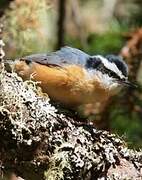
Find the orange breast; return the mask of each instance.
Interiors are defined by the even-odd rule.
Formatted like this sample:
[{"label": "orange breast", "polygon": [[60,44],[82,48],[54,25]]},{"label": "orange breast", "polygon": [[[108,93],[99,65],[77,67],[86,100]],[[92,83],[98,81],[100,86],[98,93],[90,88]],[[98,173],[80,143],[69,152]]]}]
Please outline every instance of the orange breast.
[{"label": "orange breast", "polygon": [[65,105],[72,107],[78,106],[83,104],[92,103],[97,101],[101,102],[106,101],[104,100],[108,98],[108,94],[105,89],[101,87],[99,83],[95,78],[91,80],[87,79],[85,70],[81,67],[76,65],[71,65],[64,67],[52,67],[44,65],[39,64],[34,62],[27,64],[23,61],[20,61],[16,63],[15,68],[16,71],[24,80],[29,79],[31,74],[33,74],[33,79],[36,81],[40,82],[39,86],[40,85],[43,91],[49,95],[51,99],[62,103]]},{"label": "orange breast", "polygon": [[44,92],[48,94],[53,100],[58,101],[66,105],[71,106],[76,106],[82,104],[84,100],[84,95],[82,91],[81,93],[79,86],[79,82],[83,81],[85,75],[82,68],[78,66],[74,65],[68,66],[64,68],[58,67],[51,67],[39,64],[34,62],[28,65],[23,61],[19,61],[15,66],[16,71],[24,80],[29,79],[31,74],[33,74],[33,79],[36,81],[40,82],[39,84]]},{"label": "orange breast", "polygon": [[42,65],[40,65],[36,64],[34,68],[35,70],[35,74],[34,79],[41,82],[41,86],[44,92],[46,92],[53,100],[58,101],[66,105],[71,106],[75,106],[80,104],[84,101],[82,101],[81,92],[78,90],[74,88],[77,84],[78,80],[83,77],[83,74],[81,68],[71,67],[65,68],[65,69],[58,67],[49,67]]}]

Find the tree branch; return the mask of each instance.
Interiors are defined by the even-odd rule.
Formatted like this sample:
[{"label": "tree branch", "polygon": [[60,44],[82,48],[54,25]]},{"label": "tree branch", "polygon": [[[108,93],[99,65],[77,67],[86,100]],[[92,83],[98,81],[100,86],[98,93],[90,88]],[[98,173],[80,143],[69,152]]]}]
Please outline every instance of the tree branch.
[{"label": "tree branch", "polygon": [[37,88],[35,83],[31,81],[23,82],[21,78],[14,73],[10,74],[6,72],[0,75],[0,152],[1,172],[11,171],[14,172],[25,179],[41,179],[45,176],[47,180],[54,179],[76,179],[80,180],[97,179],[104,177],[104,178],[115,179],[125,179],[126,177],[130,179],[141,179],[142,175],[140,172],[142,164],[142,156],[140,152],[135,152],[131,150],[127,149],[126,145],[116,136],[105,131],[98,131],[93,125],[81,124],[68,117],[66,117],[62,114],[59,114],[57,109],[50,104],[47,96],[43,96]]}]

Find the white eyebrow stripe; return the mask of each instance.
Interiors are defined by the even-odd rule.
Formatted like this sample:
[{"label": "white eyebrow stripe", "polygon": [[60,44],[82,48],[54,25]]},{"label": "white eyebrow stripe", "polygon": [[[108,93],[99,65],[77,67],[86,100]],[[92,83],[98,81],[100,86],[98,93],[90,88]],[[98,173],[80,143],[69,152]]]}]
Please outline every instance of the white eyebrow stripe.
[{"label": "white eyebrow stripe", "polygon": [[122,73],[113,62],[110,62],[105,58],[100,55],[95,55],[97,56],[93,56],[99,58],[107,69],[109,69],[118,75],[121,79],[126,77],[122,74]]}]

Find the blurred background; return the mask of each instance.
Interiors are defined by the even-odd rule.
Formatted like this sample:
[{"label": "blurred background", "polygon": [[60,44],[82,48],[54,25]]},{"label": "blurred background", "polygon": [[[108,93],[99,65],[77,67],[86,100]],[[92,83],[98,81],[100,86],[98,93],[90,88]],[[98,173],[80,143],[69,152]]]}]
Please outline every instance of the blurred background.
[{"label": "blurred background", "polygon": [[58,49],[62,46],[66,45],[79,48],[90,54],[100,54],[104,55],[109,54],[117,54],[122,55],[129,66],[130,71],[129,74],[129,79],[133,82],[138,85],[138,89],[124,89],[117,95],[104,104],[88,105],[83,109],[84,115],[100,129],[108,130],[117,134],[127,141],[129,146],[137,149],[142,148],[142,1],[140,0],[62,0],[0,0],[0,17],[4,17],[4,27],[5,25],[4,36],[6,57],[12,59],[33,53],[48,52]]}]

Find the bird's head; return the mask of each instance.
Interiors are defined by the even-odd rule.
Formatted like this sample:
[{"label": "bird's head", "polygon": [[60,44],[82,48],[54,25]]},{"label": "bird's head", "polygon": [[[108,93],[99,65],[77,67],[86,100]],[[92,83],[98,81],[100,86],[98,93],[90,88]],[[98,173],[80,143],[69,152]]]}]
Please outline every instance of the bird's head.
[{"label": "bird's head", "polygon": [[133,86],[133,84],[128,81],[128,67],[121,57],[113,55],[108,55],[105,57],[98,55],[90,57],[91,58],[87,60],[86,68],[87,66],[89,73],[90,71],[91,76],[94,76],[95,74],[95,79],[97,76],[97,79],[102,87],[110,91],[114,92],[120,89],[125,86]]}]

